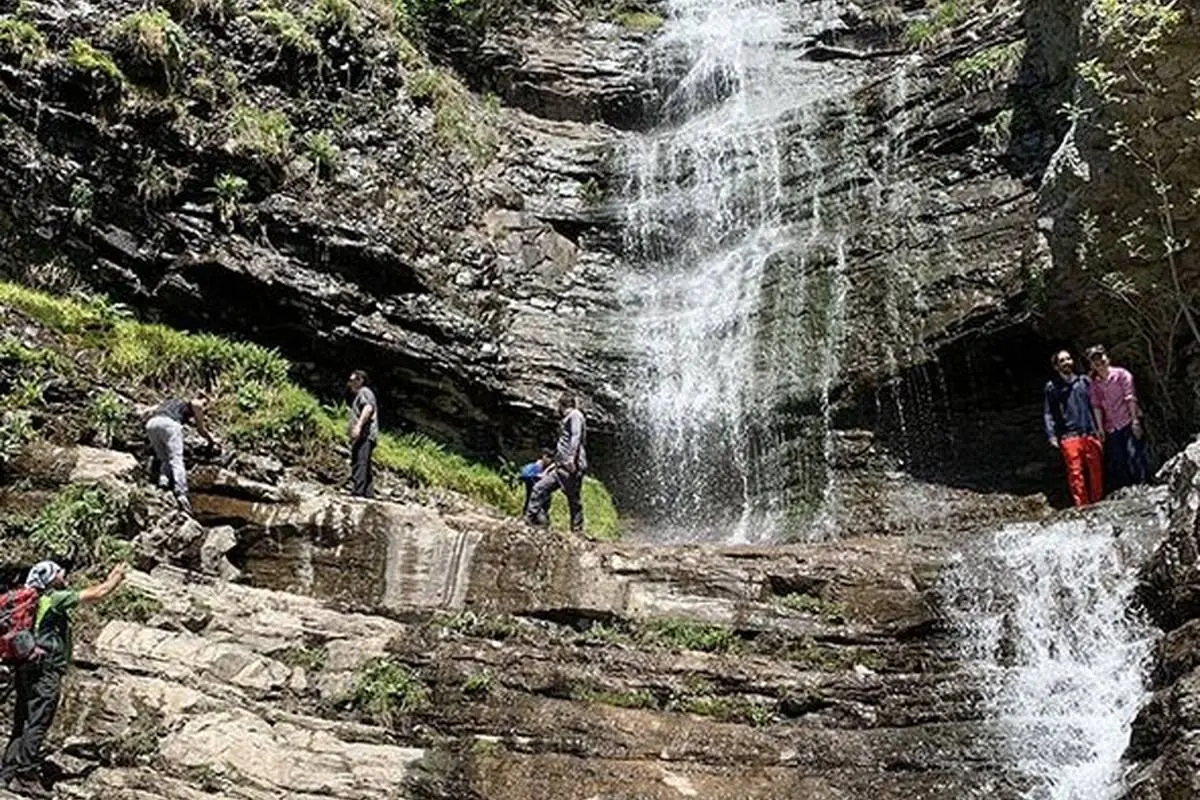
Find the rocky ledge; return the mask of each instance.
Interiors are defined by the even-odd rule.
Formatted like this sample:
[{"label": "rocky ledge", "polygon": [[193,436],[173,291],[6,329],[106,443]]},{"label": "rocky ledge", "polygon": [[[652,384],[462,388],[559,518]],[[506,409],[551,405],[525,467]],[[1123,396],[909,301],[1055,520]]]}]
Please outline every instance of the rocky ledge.
[{"label": "rocky ledge", "polygon": [[750,548],[601,545],[531,529],[471,508],[353,500],[267,471],[254,477],[214,466],[194,471],[195,520],[167,513],[157,492],[132,485],[137,466],[127,453],[63,451],[54,464],[90,464],[86,479],[139,498],[150,519],[131,542],[139,565],[121,606],[81,618],[84,634],[55,737],[59,793],[78,798],[318,797],[367,798],[779,798],[1018,798],[1028,787],[1005,757],[1000,732],[985,719],[983,678],[968,668],[941,605],[939,575],[968,536],[859,537],[821,544]]}]

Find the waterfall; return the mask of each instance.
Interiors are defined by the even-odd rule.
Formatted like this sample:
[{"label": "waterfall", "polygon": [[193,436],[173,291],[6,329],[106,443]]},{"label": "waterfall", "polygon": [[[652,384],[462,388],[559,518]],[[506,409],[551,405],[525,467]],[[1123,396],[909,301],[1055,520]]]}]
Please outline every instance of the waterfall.
[{"label": "waterfall", "polygon": [[1158,519],[1131,530],[1078,518],[1046,525],[1028,524],[1009,526],[964,555],[947,576],[944,588],[951,620],[961,639],[964,668],[977,676],[982,688],[982,713],[988,726],[995,725],[1009,752],[1003,754],[1028,788],[1025,795],[1030,800],[1103,800],[1119,796],[1122,786],[1122,755],[1128,744],[1130,724],[1147,696],[1144,671],[1155,640],[1154,629],[1133,609],[1138,566],[1143,563],[1163,525]]},{"label": "waterfall", "polygon": [[[623,292],[634,363],[627,386],[633,430],[622,444],[637,474],[630,491],[661,541],[710,537],[736,541],[769,539],[792,505],[784,488],[801,480],[822,484],[810,490],[818,505],[827,488],[819,481],[795,476],[797,457],[777,407],[784,388],[796,388],[815,409],[809,433],[818,462],[828,458],[829,394],[837,378],[838,345],[846,294],[845,242],[823,229],[817,184],[800,188],[813,199],[800,210],[788,203],[790,177],[819,175],[820,154],[808,143],[789,151],[787,125],[804,118],[821,97],[824,82],[785,45],[791,28],[834,13],[824,2],[798,9],[766,1],[670,0],[666,25],[656,44],[655,70],[673,87],[663,106],[660,127],[630,143],[624,248],[632,267]],[[764,314],[769,286],[785,284],[775,317],[810,333],[806,339],[772,334]],[[799,23],[784,14],[806,14]]]}]

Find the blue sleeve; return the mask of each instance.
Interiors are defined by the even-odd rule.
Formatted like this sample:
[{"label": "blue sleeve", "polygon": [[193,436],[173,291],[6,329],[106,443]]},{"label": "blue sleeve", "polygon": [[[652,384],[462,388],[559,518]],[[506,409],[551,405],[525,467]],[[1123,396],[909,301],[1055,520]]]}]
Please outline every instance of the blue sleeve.
[{"label": "blue sleeve", "polygon": [[1044,394],[1043,413],[1045,433],[1048,440],[1056,438],[1055,426],[1055,422],[1051,406],[1052,383],[1047,383],[1044,389]]},{"label": "blue sleeve", "polygon": [[537,462],[532,462],[522,467],[519,473],[519,477],[523,479],[530,479],[538,477],[541,473],[541,465]]}]

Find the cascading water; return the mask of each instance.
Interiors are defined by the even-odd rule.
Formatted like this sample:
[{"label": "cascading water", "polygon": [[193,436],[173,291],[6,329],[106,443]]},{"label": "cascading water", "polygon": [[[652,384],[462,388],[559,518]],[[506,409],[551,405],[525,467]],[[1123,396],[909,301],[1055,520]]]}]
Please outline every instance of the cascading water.
[{"label": "cascading water", "polygon": [[948,575],[944,588],[951,620],[962,638],[964,665],[982,683],[984,724],[996,726],[1028,800],[1104,800],[1118,796],[1122,787],[1121,757],[1128,744],[1130,725],[1146,696],[1145,667],[1155,640],[1153,629],[1133,610],[1138,568],[1161,533],[1161,521],[1150,520],[1130,531],[1077,518],[1048,525],[1012,525],[979,544]]},{"label": "cascading water", "polygon": [[[797,211],[784,188],[789,175],[817,175],[815,150],[785,151],[784,118],[802,117],[820,98],[821,81],[807,75],[785,43],[788,24],[780,3],[671,0],[667,24],[657,44],[661,69],[674,70],[682,60],[690,65],[663,107],[664,125],[631,147],[625,248],[635,266],[625,287],[635,367],[628,387],[636,430],[626,438],[636,476],[631,492],[661,541],[707,537],[738,541],[769,538],[790,504],[781,488],[792,482],[776,403],[779,384],[800,373],[820,415],[828,415],[829,392],[836,378],[840,327],[845,298],[844,244],[823,240],[818,187],[811,186],[812,207]],[[764,295],[779,271],[786,271],[792,284],[785,300],[800,306],[791,316],[815,332],[809,352],[768,333],[763,319]],[[805,286],[805,275],[817,261],[830,265]],[[821,16],[826,4],[816,2],[802,13]],[[826,251],[817,259],[808,257],[816,247]]]}]

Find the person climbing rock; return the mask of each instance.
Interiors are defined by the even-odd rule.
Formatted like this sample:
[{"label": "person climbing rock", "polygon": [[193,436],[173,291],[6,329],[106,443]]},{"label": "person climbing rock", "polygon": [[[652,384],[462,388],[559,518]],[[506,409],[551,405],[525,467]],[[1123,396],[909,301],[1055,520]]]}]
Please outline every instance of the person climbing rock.
[{"label": "person climbing rock", "polygon": [[364,370],[353,370],[347,382],[347,387],[353,398],[351,405],[348,430],[351,453],[351,494],[356,497],[369,498],[373,497],[373,476],[372,455],[378,438],[379,424],[378,406],[375,394],[369,386],[369,377]]},{"label": "person climbing rock", "polygon": [[584,519],[581,497],[582,484],[587,470],[586,443],[586,422],[583,412],[578,409],[574,395],[565,392],[558,401],[558,411],[561,416],[560,433],[554,455],[554,463],[541,476],[533,486],[525,511],[526,523],[535,526],[547,526],[551,495],[557,489],[561,489],[567,498],[572,533],[583,533]]},{"label": "person climbing rock", "polygon": [[213,447],[215,440],[205,425],[205,412],[207,408],[207,397],[199,396],[188,400],[168,399],[153,412],[145,426],[146,433],[154,454],[156,479],[159,486],[172,491],[180,508],[190,514],[191,508],[188,492],[187,472],[184,460],[184,424],[192,423],[209,445]]},{"label": "person climbing rock", "polygon": [[1092,369],[1089,391],[1091,403],[1097,413],[1100,425],[1105,434],[1104,440],[1106,491],[1112,492],[1123,487],[1148,482],[1149,473],[1141,411],[1132,374],[1128,370],[1112,365],[1103,345],[1094,345],[1085,352]]},{"label": "person climbing rock", "polygon": [[553,465],[555,453],[553,448],[543,448],[538,459],[523,466],[517,475],[525,490],[523,509],[528,508],[530,498],[534,486],[547,469]]},{"label": "person climbing rock", "polygon": [[72,658],[71,610],[81,603],[96,603],[109,596],[125,578],[126,564],[115,565],[104,581],[81,590],[67,588],[65,569],[52,561],[43,561],[33,565],[24,584],[40,592],[34,626],[35,641],[44,653],[36,660],[23,663],[15,668],[15,700],[12,731],[0,765],[0,783],[11,792],[29,797],[50,797],[51,793],[41,784],[42,744],[53,722],[59,701],[62,679]]},{"label": "person climbing rock", "polygon": [[1073,359],[1069,351],[1063,350],[1054,354],[1050,362],[1056,374],[1045,386],[1043,411],[1045,432],[1051,446],[1060,450],[1066,466],[1068,486],[1075,506],[1081,506],[1098,501],[1103,497],[1103,453],[1102,436],[1095,411],[1091,406],[1089,378],[1075,373]]}]

